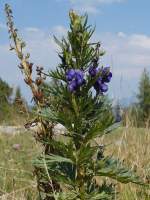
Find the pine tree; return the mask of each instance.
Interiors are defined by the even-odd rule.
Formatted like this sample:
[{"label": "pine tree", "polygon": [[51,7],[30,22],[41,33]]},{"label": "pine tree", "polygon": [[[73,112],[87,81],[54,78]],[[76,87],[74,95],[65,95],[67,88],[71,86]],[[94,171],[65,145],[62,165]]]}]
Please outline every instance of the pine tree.
[{"label": "pine tree", "polygon": [[27,102],[25,100],[22,96],[20,87],[19,86],[16,88],[15,95],[13,102],[14,112],[15,110],[16,114],[25,114],[25,112],[28,116],[29,115],[28,110]]},{"label": "pine tree", "polygon": [[[46,87],[42,87],[42,69],[37,69],[41,80],[38,86],[36,81],[32,81],[31,64],[28,59],[30,57],[24,56],[22,49],[22,42],[18,36],[17,30],[13,28],[12,17],[12,12],[9,6],[6,4],[6,10],[10,35],[14,42],[12,49],[16,51],[21,62],[21,68],[25,75],[25,80],[33,92],[34,99],[37,104],[37,115],[36,122],[38,125],[38,130],[35,134],[36,139],[43,145],[44,149],[43,153],[37,158],[33,162],[36,174],[40,199],[49,200],[103,200],[114,199],[114,185],[107,183],[105,177],[111,178],[123,183],[134,182],[132,183],[142,184],[139,178],[132,171],[125,168],[122,162],[112,156],[104,156],[105,145],[101,145],[97,143],[96,139],[110,133],[115,126],[111,108],[105,99],[105,94],[108,89],[108,84],[112,78],[112,74],[109,67],[99,67],[99,59],[105,53],[100,51],[101,43],[91,43],[91,39],[94,29],[87,24],[88,20],[87,15],[81,16],[77,15],[74,11],[70,11],[69,15],[70,19],[70,29],[67,36],[60,41],[56,38],[55,39],[61,50],[58,55],[61,61],[59,66],[54,70],[49,72],[46,76],[57,80],[57,84],[50,85],[46,84]],[[54,128],[56,124],[62,124],[66,129],[62,135],[56,135]],[[52,102],[47,96],[53,97]]]},{"label": "pine tree", "polygon": [[4,121],[6,119],[10,118],[10,112],[9,112],[11,108],[11,97],[13,90],[9,85],[9,84],[0,78],[0,122]]},{"label": "pine tree", "polygon": [[5,81],[0,78],[0,104],[6,104],[7,103],[8,104],[10,100],[10,98],[12,94],[13,89],[9,86],[9,84],[5,82]]},{"label": "pine tree", "polygon": [[141,76],[141,78],[139,84],[139,92],[137,96],[138,100],[139,114],[139,119],[140,117],[139,121],[144,124],[144,123],[148,123],[150,126],[150,77],[149,73],[145,68]]},{"label": "pine tree", "polygon": [[13,102],[14,105],[18,105],[19,102],[19,105],[21,101],[22,103],[22,96],[21,92],[20,87],[17,87],[15,92],[15,96]]}]

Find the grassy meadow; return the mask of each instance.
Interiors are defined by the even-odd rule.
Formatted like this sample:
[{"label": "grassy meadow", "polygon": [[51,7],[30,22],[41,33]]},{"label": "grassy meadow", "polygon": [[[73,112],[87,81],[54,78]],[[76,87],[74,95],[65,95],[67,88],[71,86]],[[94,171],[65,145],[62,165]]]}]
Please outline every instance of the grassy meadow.
[{"label": "grassy meadow", "polygon": [[[32,158],[39,154],[41,147],[35,141],[31,134],[26,132],[27,133],[18,134],[11,136],[0,134],[0,200],[36,200],[38,195],[36,188],[36,180],[33,174],[32,162]],[[143,178],[146,182],[150,182],[150,146],[149,148],[150,140],[150,129],[132,128],[127,127],[125,128],[118,128],[113,134],[105,136],[101,140],[97,140],[97,142],[107,144],[106,150],[105,154],[109,153],[119,158],[123,158],[123,159],[127,166],[130,166],[133,170],[138,172]],[[150,192],[148,189],[132,184],[125,185],[117,184],[116,189],[121,192],[119,196],[116,195],[116,200],[150,200]],[[15,144],[20,144],[20,149],[18,150],[14,148]]]},{"label": "grassy meadow", "polygon": [[[36,156],[39,152],[39,147],[36,143],[33,137],[28,133],[21,133],[23,134],[18,134],[13,136],[1,134],[0,137],[0,191],[0,199],[3,200],[7,199],[14,200],[21,200],[25,199],[29,200],[32,199],[36,199],[37,195],[36,186],[36,181],[34,176],[32,172],[33,172],[32,163],[32,158]],[[15,144],[20,144],[20,149],[18,150],[14,148]]]}]

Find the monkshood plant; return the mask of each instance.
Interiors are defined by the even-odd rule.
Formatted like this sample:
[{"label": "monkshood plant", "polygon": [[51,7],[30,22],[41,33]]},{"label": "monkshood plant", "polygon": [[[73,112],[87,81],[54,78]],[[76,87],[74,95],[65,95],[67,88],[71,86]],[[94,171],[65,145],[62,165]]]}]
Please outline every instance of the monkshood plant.
[{"label": "monkshood plant", "polygon": [[[5,8],[8,21],[7,21],[11,42],[11,50],[15,50],[21,62],[19,67],[24,75],[24,80],[31,89],[33,94],[33,98],[36,105],[36,115],[34,121],[37,125],[35,129],[35,137],[42,145],[44,150],[39,157],[34,160],[33,164],[35,168],[35,173],[37,177],[37,182],[39,194],[39,198],[43,200],[102,200],[114,199],[116,195],[115,189],[115,185],[105,178],[114,179],[122,183],[131,183],[142,184],[138,176],[134,174],[131,170],[124,167],[122,162],[117,159],[113,158],[113,155],[107,156],[104,155],[105,145],[98,144],[96,139],[106,134],[110,134],[115,125],[110,103],[106,100],[105,94],[108,90],[108,85],[112,77],[110,67],[101,67],[98,60],[103,56],[104,52],[100,50],[100,43],[92,43],[91,39],[94,29],[86,23],[89,21],[87,15],[81,16],[77,15],[74,11],[69,11],[70,23],[70,29],[66,37],[61,40],[55,39],[61,50],[58,54],[61,61],[56,69],[45,73],[41,67],[36,67],[37,77],[34,79],[32,75],[33,65],[29,60],[30,57],[28,53],[24,53],[25,44],[18,35],[18,31],[14,27],[12,11],[8,4]],[[57,135],[54,129],[57,124],[62,124],[65,128],[62,134]],[[45,77],[49,77],[53,79],[53,83],[45,82]]]}]

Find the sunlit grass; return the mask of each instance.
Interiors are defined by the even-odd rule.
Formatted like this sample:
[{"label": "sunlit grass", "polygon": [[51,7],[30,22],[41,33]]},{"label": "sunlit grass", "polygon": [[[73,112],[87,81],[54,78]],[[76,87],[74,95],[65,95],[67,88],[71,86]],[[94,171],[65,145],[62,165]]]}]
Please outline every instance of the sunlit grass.
[{"label": "sunlit grass", "polygon": [[[105,136],[101,142],[109,145],[106,148],[106,154],[110,155],[111,154],[115,156],[116,158],[120,158],[124,161],[125,165],[129,167],[134,171],[141,176],[144,181],[148,183],[150,182],[150,133],[150,129],[138,128],[131,127],[129,128],[120,128],[112,134],[110,135]],[[150,200],[150,190],[144,187],[135,185],[136,184],[128,184],[126,185],[122,184],[118,184],[117,188],[120,192],[119,200]]]},{"label": "sunlit grass", "polygon": [[[0,135],[0,189],[0,194],[2,199],[36,199],[35,196],[37,194],[36,189],[36,180],[33,174],[32,162],[32,158],[36,156],[39,152],[39,148],[30,134],[26,133],[21,133],[23,134],[12,136],[4,135]],[[14,144],[20,144],[20,149],[16,151],[13,147]]]},{"label": "sunlit grass", "polygon": [[[34,175],[33,176],[32,159],[37,155],[38,155],[41,149],[32,136],[28,133],[21,133],[23,134],[12,136],[7,136],[3,134],[0,135],[0,199],[5,200],[34,200],[37,198],[38,194],[36,187],[36,179]],[[120,128],[112,134],[108,135],[104,137],[97,142],[106,144],[106,156],[111,154],[117,157],[123,159],[126,165],[131,167],[134,171],[141,175],[141,176],[146,182],[150,181],[150,146],[149,148],[150,140],[150,129],[130,128]],[[120,195],[116,196],[116,200],[150,200],[149,192],[147,188],[143,188],[143,187],[132,184],[125,185],[121,184],[117,184],[116,188],[120,191]],[[21,146],[19,150],[15,150],[13,147],[14,144],[20,144]]]}]

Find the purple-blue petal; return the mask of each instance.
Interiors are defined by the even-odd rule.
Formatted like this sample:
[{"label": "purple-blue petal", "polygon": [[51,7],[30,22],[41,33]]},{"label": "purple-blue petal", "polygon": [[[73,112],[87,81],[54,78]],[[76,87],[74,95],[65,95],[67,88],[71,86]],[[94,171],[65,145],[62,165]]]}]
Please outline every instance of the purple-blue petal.
[{"label": "purple-blue petal", "polygon": [[91,66],[89,69],[89,73],[92,77],[96,76],[99,70],[98,68]]},{"label": "purple-blue petal", "polygon": [[80,76],[83,77],[84,75],[82,70],[76,70],[75,73]]},{"label": "purple-blue petal", "polygon": [[67,81],[71,81],[74,77],[76,73],[74,69],[69,69],[66,73],[66,77]]},{"label": "purple-blue petal", "polygon": [[68,86],[69,91],[72,92],[76,90],[77,86],[77,84],[75,80],[74,80],[70,82]]},{"label": "purple-blue petal", "polygon": [[66,75],[67,82],[68,81],[70,81],[74,78],[72,76],[68,74],[69,75]]},{"label": "purple-blue petal", "polygon": [[102,79],[103,78],[99,77],[96,82],[100,85],[102,83]]},{"label": "purple-blue petal", "polygon": [[103,82],[109,83],[110,82],[112,77],[112,73],[110,71],[109,73],[103,76]]},{"label": "purple-blue petal", "polygon": [[76,69],[77,70],[73,69],[69,69],[66,74],[66,78],[68,82],[68,90],[71,92],[73,92],[79,88],[77,87],[79,87],[85,83],[84,74],[84,72],[82,70]]},{"label": "purple-blue petal", "polygon": [[101,93],[102,92],[107,92],[108,90],[108,86],[104,83],[103,82],[100,86]]},{"label": "purple-blue petal", "polygon": [[110,67],[104,67],[103,70],[104,73],[106,73],[110,71]]},{"label": "purple-blue petal", "polygon": [[81,86],[83,83],[83,79],[81,78],[77,78],[76,81],[78,86]]}]

